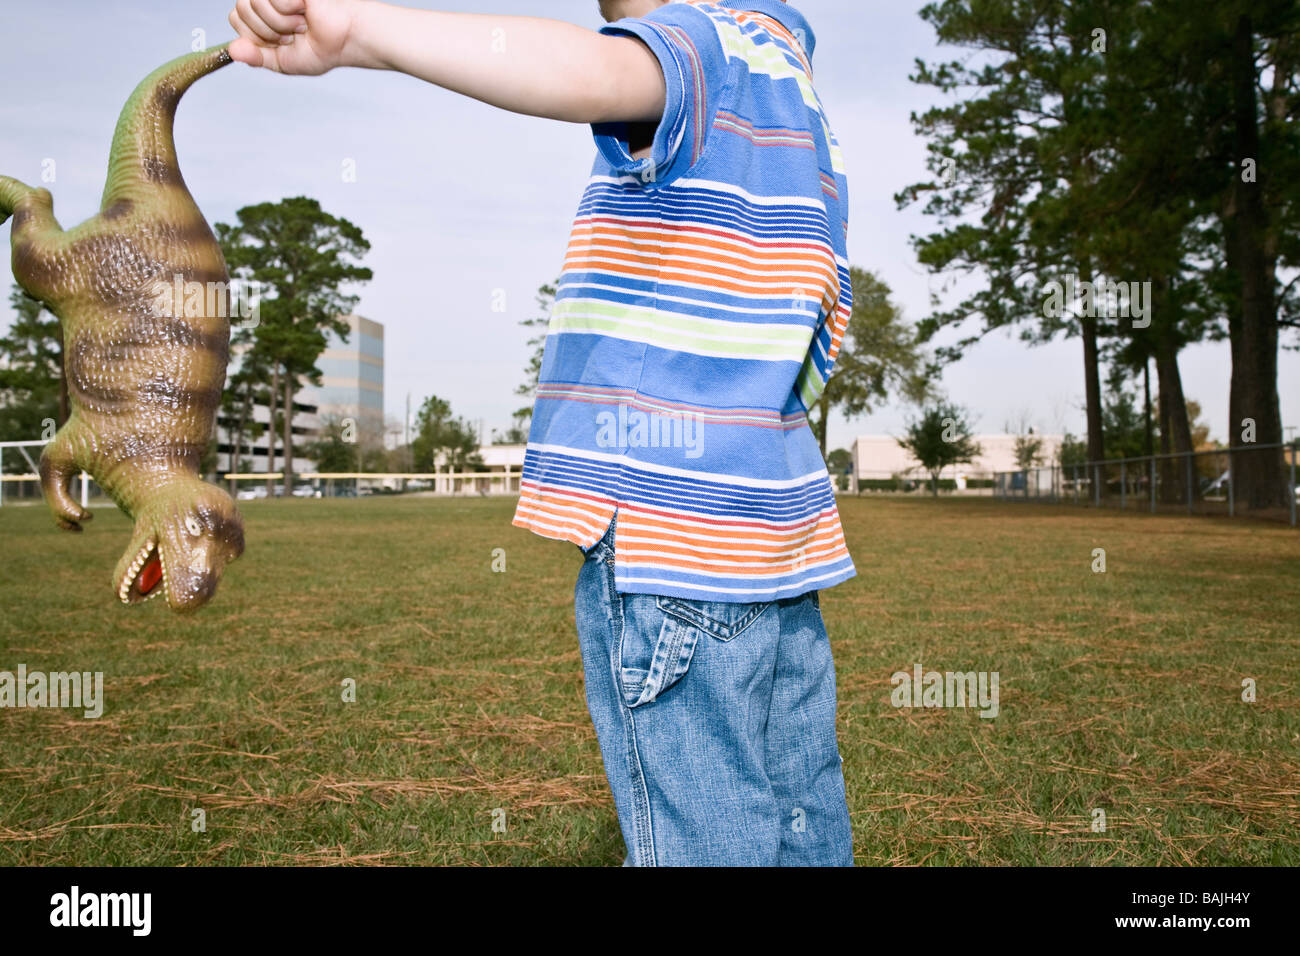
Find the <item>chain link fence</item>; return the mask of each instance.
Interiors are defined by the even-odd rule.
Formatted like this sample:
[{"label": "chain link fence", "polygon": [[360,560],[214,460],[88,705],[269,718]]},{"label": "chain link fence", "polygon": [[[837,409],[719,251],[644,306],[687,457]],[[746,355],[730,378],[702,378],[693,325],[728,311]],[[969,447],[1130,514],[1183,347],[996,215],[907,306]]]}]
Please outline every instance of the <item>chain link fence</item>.
[{"label": "chain link fence", "polygon": [[[993,492],[995,499],[1037,501],[1160,513],[1179,513],[1254,517],[1288,522],[1294,528],[1297,524],[1297,449],[1286,444],[1274,443],[1192,452],[1046,466],[994,474]],[[1271,494],[1266,492],[1262,501],[1239,501],[1236,480],[1245,467],[1276,476]]]}]

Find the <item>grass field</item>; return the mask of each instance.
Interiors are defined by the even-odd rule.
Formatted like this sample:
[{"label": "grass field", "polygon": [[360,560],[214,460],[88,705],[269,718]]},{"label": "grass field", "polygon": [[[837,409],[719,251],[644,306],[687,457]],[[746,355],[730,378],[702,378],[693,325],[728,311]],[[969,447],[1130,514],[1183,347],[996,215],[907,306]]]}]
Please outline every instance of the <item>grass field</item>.
[{"label": "grass field", "polygon": [[[106,708],[99,720],[69,710],[0,710],[0,864],[322,864],[619,865],[624,847],[585,705],[571,602],[579,551],[510,527],[513,499],[243,502],[249,550],[228,572],[214,604],[192,618],[175,618],[159,601],[131,610],[114,604],[109,577],[129,534],[125,518],[103,508],[81,537],[56,532],[42,506],[0,510],[0,669],[104,671]],[[840,504],[859,577],[822,595],[840,680],[840,735],[858,864],[1300,864],[1300,534],[1286,527],[1204,518],[1152,517],[982,500],[862,499]],[[973,710],[897,709],[890,705],[891,673],[912,669],[998,671],[1001,714],[989,721]],[[1256,679],[1258,701],[1242,702],[1242,679]],[[1106,810],[1106,832],[1091,832],[1094,807]],[[1106,549],[1106,573],[1093,573],[1093,548]],[[342,702],[344,679],[357,681],[357,703]],[[206,810],[206,833],[191,829],[193,809]],[[506,572],[492,572],[495,548],[505,549]],[[492,829],[496,810],[504,811],[505,833]]]}]

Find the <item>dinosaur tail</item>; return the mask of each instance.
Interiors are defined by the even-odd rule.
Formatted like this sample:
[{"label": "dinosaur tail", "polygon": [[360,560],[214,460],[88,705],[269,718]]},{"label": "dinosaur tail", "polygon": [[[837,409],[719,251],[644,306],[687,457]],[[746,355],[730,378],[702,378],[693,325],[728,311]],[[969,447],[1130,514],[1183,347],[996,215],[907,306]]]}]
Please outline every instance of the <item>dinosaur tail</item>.
[{"label": "dinosaur tail", "polygon": [[176,155],[173,134],[173,123],[178,103],[185,92],[196,80],[232,62],[226,44],[203,51],[182,56],[159,67],[138,85],[122,109],[112,142],[108,176],[101,207],[104,211],[117,202],[134,198],[146,189],[164,185],[184,187]]}]

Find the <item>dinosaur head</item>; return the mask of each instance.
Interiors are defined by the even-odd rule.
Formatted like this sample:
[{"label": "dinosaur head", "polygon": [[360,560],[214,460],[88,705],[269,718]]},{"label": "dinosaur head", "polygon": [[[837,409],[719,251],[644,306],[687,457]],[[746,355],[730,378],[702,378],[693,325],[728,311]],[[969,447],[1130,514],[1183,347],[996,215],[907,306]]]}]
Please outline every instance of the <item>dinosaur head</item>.
[{"label": "dinosaur head", "polygon": [[139,604],[163,592],[172,611],[192,611],[204,605],[214,594],[225,566],[242,554],[244,547],[243,522],[230,496],[221,489],[196,479],[187,479],[164,487],[138,513],[131,543],[121,559],[114,577],[116,594],[124,604]]}]

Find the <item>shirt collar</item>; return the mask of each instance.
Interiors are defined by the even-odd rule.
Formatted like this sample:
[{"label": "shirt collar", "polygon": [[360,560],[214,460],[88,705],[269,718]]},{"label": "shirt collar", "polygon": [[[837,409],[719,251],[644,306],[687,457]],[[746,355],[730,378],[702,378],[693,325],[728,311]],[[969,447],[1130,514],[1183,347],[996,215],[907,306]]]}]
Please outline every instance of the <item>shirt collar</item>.
[{"label": "shirt collar", "polygon": [[779,22],[801,42],[809,59],[813,56],[816,40],[815,34],[805,17],[791,5],[781,0],[715,0],[719,5],[736,10],[755,12],[771,17]]}]

